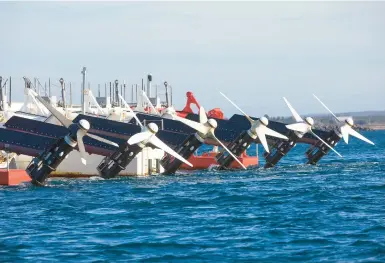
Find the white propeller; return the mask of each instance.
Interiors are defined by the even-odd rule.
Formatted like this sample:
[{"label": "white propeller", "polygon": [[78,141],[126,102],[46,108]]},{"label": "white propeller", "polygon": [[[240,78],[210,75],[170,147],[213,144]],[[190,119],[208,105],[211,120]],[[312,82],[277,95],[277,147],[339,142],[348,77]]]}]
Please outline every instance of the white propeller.
[{"label": "white propeller", "polygon": [[352,128],[354,124],[353,118],[349,117],[343,122],[319,99],[316,95],[312,94],[321,104],[326,110],[330,112],[340,126],[340,130],[344,140],[348,145],[349,135],[351,135],[370,144],[374,145],[374,143],[362,135],[357,132]]},{"label": "white propeller", "polygon": [[285,97],[283,97],[293,116],[297,123],[288,125],[286,125],[287,128],[301,133],[304,134],[309,132],[329,148],[335,152],[338,156],[342,157],[333,147],[328,144],[321,138],[312,130],[312,126],[314,125],[314,120],[310,117],[306,117],[304,121],[301,117],[291,105]]},{"label": "white propeller", "polygon": [[154,113],[154,114],[159,115],[161,114],[159,113],[151,102],[147,95],[146,96],[146,92],[144,91],[142,91],[143,95],[147,101]]},{"label": "white propeller", "polygon": [[[129,105],[126,104],[126,108],[122,110],[126,110],[127,108],[128,112],[131,112],[129,113],[133,114],[133,116],[139,125],[139,126],[143,127],[142,123],[141,122],[134,112]],[[121,99],[125,102],[123,98],[123,97],[120,96],[122,95],[119,95]]]},{"label": "white propeller", "polygon": [[268,125],[268,120],[266,117],[262,117],[257,120],[254,120],[243,111],[230,99],[224,94],[221,91],[220,94],[224,97],[243,114],[248,119],[251,124],[250,132],[257,136],[259,139],[265,150],[269,153],[269,149],[268,144],[266,139],[266,135],[268,135],[279,138],[287,140],[287,136],[281,134],[267,127]]},{"label": "white propeller", "polygon": [[158,126],[154,123],[150,123],[145,127],[142,126],[142,131],[130,137],[127,143],[131,145],[138,144],[145,144],[143,145],[151,144],[171,155],[183,162],[192,167],[193,165],[184,158],[177,153],[163,142],[155,135],[158,131]]},{"label": "white propeller", "polygon": [[[87,135],[88,136],[96,140],[112,145],[116,147],[119,147],[119,145],[113,142],[93,134],[87,134],[87,133],[90,128],[90,123],[86,120],[82,119],[76,124],[78,125],[78,129],[76,133],[76,140],[81,157],[81,160],[84,165],[86,165],[85,153],[85,149],[83,141],[83,137]],[[75,123],[68,119],[61,113],[48,103],[36,93],[35,94],[36,98],[50,111],[52,115],[56,117],[63,126],[69,129],[71,125]]]},{"label": "white propeller", "polygon": [[210,138],[214,140],[224,148],[245,170],[246,168],[232,152],[216,137],[214,132],[217,126],[217,123],[215,119],[208,119],[204,109],[203,107],[200,107],[199,114],[199,123],[188,119],[177,116],[177,115],[173,116],[174,119],[179,121],[194,129],[198,132],[199,136],[203,138],[203,139],[208,138]]}]

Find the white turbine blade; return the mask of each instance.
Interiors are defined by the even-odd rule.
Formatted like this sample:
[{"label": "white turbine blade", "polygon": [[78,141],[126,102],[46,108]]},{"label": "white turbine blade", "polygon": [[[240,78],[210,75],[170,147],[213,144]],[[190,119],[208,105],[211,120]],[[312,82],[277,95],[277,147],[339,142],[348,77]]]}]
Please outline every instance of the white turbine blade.
[{"label": "white turbine blade", "polygon": [[372,145],[374,145],[374,143],[356,131],[350,127],[346,127],[348,128],[347,131],[349,134],[355,137],[368,143]]},{"label": "white turbine blade", "polygon": [[199,110],[199,122],[202,124],[208,123],[206,122],[208,121],[206,113],[203,107],[201,106]]},{"label": "white turbine blade", "polygon": [[313,95],[321,104],[326,110],[330,112],[337,122],[341,122],[338,118],[325,104],[314,94]]},{"label": "white turbine blade", "polygon": [[130,137],[127,143],[131,145],[137,144],[144,141],[148,140],[153,134],[152,132],[148,131],[144,131],[139,133],[138,133]]},{"label": "white turbine blade", "polygon": [[126,105],[126,109],[127,108],[129,112],[133,114],[133,116],[137,122],[142,128],[143,126],[141,122],[136,115],[129,105],[124,101],[123,97],[119,94],[120,97]]},{"label": "white turbine blade", "polygon": [[130,107],[124,99],[119,93],[118,95],[121,101],[125,108],[130,108]]},{"label": "white turbine blade", "polygon": [[286,125],[287,128],[291,130],[297,131],[303,133],[305,133],[309,131],[309,125],[305,123],[304,123],[300,122],[302,123],[297,123]]},{"label": "white turbine blade", "polygon": [[184,158],[177,153],[163,142],[158,138],[155,135],[150,138],[149,142],[158,148],[171,155],[183,162],[191,167],[193,167],[193,165]]},{"label": "white turbine blade", "polygon": [[266,152],[270,153],[267,141],[265,136],[267,127],[263,125],[259,125],[255,130],[256,133],[260,141]]},{"label": "white turbine blade", "polygon": [[225,145],[216,137],[214,133],[211,134],[211,135],[213,139],[217,141],[230,155],[234,158],[234,160],[238,162],[241,166],[241,168],[242,166],[245,170],[246,168],[239,160]]},{"label": "white turbine blade", "polygon": [[314,136],[327,146],[329,148],[335,152],[336,154],[342,158],[342,154],[341,156],[333,147],[328,144],[321,138],[317,135],[311,130],[310,131],[313,135]]},{"label": "white turbine blade", "polygon": [[81,162],[85,165],[86,165],[85,151],[85,147],[83,142],[83,138],[86,132],[80,129],[79,129],[76,134],[78,147],[81,158]]},{"label": "white turbine blade", "polygon": [[303,119],[301,117],[291,105],[285,97],[282,98],[284,99],[292,114],[294,118],[297,122],[303,122]]},{"label": "white turbine blade", "polygon": [[143,91],[143,95],[149,104],[152,109],[155,113],[156,115],[160,115],[160,114],[155,108],[148,97],[147,96],[145,92],[146,91]]},{"label": "white turbine blade", "polygon": [[248,114],[247,114],[239,107],[231,100],[224,94],[221,92],[219,93],[225,98],[236,108],[252,123],[255,121],[249,117]]},{"label": "white turbine blade", "polygon": [[282,139],[288,140],[288,137],[273,130],[265,126],[265,134],[271,136]]},{"label": "white turbine blade", "polygon": [[116,143],[101,137],[96,135],[87,133],[87,137],[88,135],[89,137],[102,142],[108,144],[112,145],[113,146],[118,147],[120,146]]},{"label": "white turbine blade", "polygon": [[180,117],[176,115],[175,114],[174,119],[179,121],[190,127],[195,130],[203,134],[205,134],[207,133],[209,129],[207,127],[200,123],[184,118]]},{"label": "white turbine blade", "polygon": [[69,120],[61,113],[48,103],[36,93],[34,93],[35,97],[44,105],[53,116],[57,118],[62,125],[67,128],[72,124],[72,121]]},{"label": "white turbine blade", "polygon": [[340,127],[341,133],[346,144],[348,144],[349,138],[349,129],[350,127],[346,125],[342,126],[341,129]]}]

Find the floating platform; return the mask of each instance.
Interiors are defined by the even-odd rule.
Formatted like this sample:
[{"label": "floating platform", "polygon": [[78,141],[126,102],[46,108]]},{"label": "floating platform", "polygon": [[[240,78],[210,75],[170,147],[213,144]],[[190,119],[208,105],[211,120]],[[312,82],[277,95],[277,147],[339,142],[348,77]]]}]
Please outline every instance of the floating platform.
[{"label": "floating platform", "polygon": [[19,169],[8,169],[10,170],[4,169],[0,169],[0,185],[7,185],[9,186],[14,185],[18,185],[24,182],[29,182],[32,180],[31,179],[28,175],[25,170]]}]

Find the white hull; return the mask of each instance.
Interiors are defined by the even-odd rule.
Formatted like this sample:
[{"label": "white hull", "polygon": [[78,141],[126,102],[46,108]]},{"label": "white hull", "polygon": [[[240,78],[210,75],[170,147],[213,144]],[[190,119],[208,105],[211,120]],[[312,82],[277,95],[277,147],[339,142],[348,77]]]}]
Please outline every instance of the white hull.
[{"label": "white hull", "polygon": [[[52,175],[67,175],[90,176],[99,176],[96,168],[101,162],[104,156],[94,155],[87,155],[86,159],[87,161],[87,165],[83,165],[80,160],[80,155],[78,151],[74,150],[68,156],[59,166],[56,171],[53,172]],[[164,152],[158,149],[145,148],[142,152],[138,154],[134,160],[119,174],[125,176],[132,175],[143,176],[159,172],[160,174],[164,171],[163,167],[159,165],[159,169],[157,172],[157,164],[163,156]],[[16,163],[16,167],[19,169],[26,169],[28,165],[32,159],[32,157],[24,155],[14,156]],[[0,165],[5,167],[2,168],[6,168],[6,161]],[[150,161],[151,163],[151,167],[149,167]]]}]

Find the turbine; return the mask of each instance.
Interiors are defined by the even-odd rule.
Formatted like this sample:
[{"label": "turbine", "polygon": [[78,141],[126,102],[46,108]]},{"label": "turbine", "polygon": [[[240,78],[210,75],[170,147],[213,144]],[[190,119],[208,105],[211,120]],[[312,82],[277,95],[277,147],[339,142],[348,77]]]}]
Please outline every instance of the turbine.
[{"label": "turbine", "polygon": [[326,110],[330,112],[336,121],[339,125],[339,128],[343,138],[346,144],[348,144],[349,139],[349,135],[351,135],[357,138],[370,144],[374,145],[374,143],[353,129],[354,122],[352,118],[350,117],[349,117],[343,121],[340,120],[317,96],[313,94],[313,95],[321,104]]},{"label": "turbine", "polygon": [[157,137],[156,138],[156,133],[157,133],[159,129],[157,125],[154,123],[150,123],[146,126],[143,126],[142,124],[136,115],[132,110],[130,107],[128,109],[133,115],[136,120],[141,127],[142,128],[141,132],[136,134],[132,136],[128,139],[127,143],[131,145],[138,144],[142,144],[146,146],[147,144],[151,144],[180,160],[188,165],[192,167],[193,165],[184,158],[177,153]]},{"label": "turbine", "polygon": [[199,114],[199,123],[188,119],[177,116],[177,115],[173,116],[174,119],[179,121],[183,123],[197,131],[199,136],[203,139],[208,138],[213,139],[227,151],[245,170],[246,168],[230,150],[216,137],[214,132],[217,127],[217,123],[215,119],[207,119],[207,117],[205,111],[203,107],[200,107]]},{"label": "turbine", "polygon": [[252,119],[249,115],[248,115],[239,107],[224,94],[221,91],[220,94],[224,97],[234,106],[248,119],[251,124],[251,128],[249,130],[252,134],[258,137],[265,150],[269,153],[269,149],[268,144],[266,139],[266,135],[268,135],[279,138],[283,139],[288,140],[288,137],[277,132],[267,127],[269,122],[267,118],[266,117],[262,117],[257,120]]},{"label": "turbine", "polygon": [[315,137],[321,141],[323,143],[329,148],[335,152],[338,156],[343,157],[337,151],[316,134],[314,132],[312,129],[313,124],[314,126],[314,120],[310,117],[306,117],[304,121],[301,117],[291,105],[285,97],[283,97],[293,116],[297,123],[293,124],[286,125],[287,128],[293,130],[302,134],[309,133],[310,133]]},{"label": "turbine", "polygon": [[33,91],[34,95],[50,112],[53,116],[57,118],[60,123],[70,131],[71,136],[67,136],[66,139],[71,141],[66,142],[74,147],[75,147],[77,143],[81,158],[81,162],[86,165],[85,153],[85,149],[83,141],[83,136],[88,136],[94,139],[104,143],[112,145],[119,148],[119,145],[115,143],[101,137],[92,134],[88,134],[88,130],[90,129],[90,124],[87,120],[81,119],[77,124],[68,119],[61,113],[52,106],[42,98],[35,92]]}]

